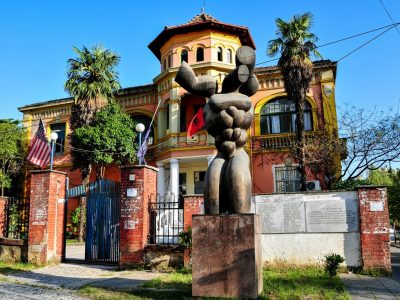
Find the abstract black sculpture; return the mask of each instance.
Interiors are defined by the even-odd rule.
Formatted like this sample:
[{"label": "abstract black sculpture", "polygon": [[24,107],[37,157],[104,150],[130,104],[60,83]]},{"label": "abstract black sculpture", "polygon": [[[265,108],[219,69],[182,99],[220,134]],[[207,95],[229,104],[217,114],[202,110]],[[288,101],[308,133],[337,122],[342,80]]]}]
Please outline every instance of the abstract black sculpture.
[{"label": "abstract black sculpture", "polygon": [[236,68],[227,75],[223,81],[221,94],[217,94],[218,86],[216,80],[210,75],[196,77],[191,67],[183,61],[175,79],[175,81],[192,94],[209,97],[208,101],[204,108],[205,125],[206,129],[215,139],[215,143],[218,153],[208,168],[205,179],[204,197],[206,214],[235,213],[249,213],[251,200],[251,185],[250,163],[248,155],[243,148],[247,141],[247,131],[251,126],[254,110],[249,97],[257,92],[259,85],[258,81],[253,71],[255,63],[255,52],[251,47],[243,46],[236,51]]}]

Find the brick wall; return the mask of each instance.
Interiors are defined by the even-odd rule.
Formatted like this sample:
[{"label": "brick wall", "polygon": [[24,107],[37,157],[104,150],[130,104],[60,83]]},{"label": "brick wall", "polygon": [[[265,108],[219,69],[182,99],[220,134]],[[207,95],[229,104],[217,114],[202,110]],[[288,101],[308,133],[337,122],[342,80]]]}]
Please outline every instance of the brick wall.
[{"label": "brick wall", "polygon": [[204,199],[203,195],[185,195],[184,198],[184,226],[185,230],[189,227],[193,226],[192,225],[192,216],[195,214],[202,214],[204,211]]},{"label": "brick wall", "polygon": [[[143,263],[143,259],[144,249],[147,244],[147,238],[149,231],[149,213],[148,208],[149,198],[152,197],[155,199],[156,191],[156,181],[157,169],[149,166],[133,166],[129,167],[121,168],[121,208],[120,231],[120,247],[121,255],[120,264],[132,264]],[[128,197],[127,192],[128,189],[133,189],[132,191],[137,193],[136,196]],[[129,181],[129,175],[135,175],[135,181]]]},{"label": "brick wall", "polygon": [[360,228],[361,250],[363,269],[377,269],[390,271],[391,269],[389,227],[389,215],[387,197],[387,190],[385,187],[363,186],[358,189],[358,195],[360,211]]},{"label": "brick wall", "polygon": [[64,222],[65,208],[65,188],[66,174],[58,171],[34,171],[31,175],[29,234],[28,239],[28,260],[33,263],[40,264],[44,264],[51,261],[59,261],[63,260],[64,238],[64,234],[65,226]]},{"label": "brick wall", "polygon": [[7,212],[6,209],[7,197],[1,197],[0,195],[0,237],[4,237],[5,236]]}]

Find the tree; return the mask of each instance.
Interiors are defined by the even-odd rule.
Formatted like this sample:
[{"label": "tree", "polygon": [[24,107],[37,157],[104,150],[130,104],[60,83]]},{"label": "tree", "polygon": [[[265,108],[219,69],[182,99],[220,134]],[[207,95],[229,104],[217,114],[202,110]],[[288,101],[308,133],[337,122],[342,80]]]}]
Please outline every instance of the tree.
[{"label": "tree", "polygon": [[339,131],[342,138],[346,141],[347,147],[347,156],[342,163],[343,166],[341,174],[338,180],[353,180],[358,178],[366,172],[380,169],[396,159],[400,156],[400,116],[396,113],[386,113],[374,111],[369,111],[359,108],[346,106],[344,109],[340,110]]},{"label": "tree", "polygon": [[108,105],[98,112],[90,125],[85,125],[76,129],[71,141],[77,147],[73,157],[74,165],[81,165],[87,163],[96,166],[96,173],[98,178],[104,178],[105,166],[112,164],[119,165],[135,161],[135,155],[136,151],[134,142],[136,137],[135,124],[133,120],[126,114],[122,110],[121,106],[113,100]]},{"label": "tree", "polygon": [[[85,47],[81,50],[76,47],[72,47],[78,58],[72,58],[68,60],[69,68],[67,74],[68,78],[65,84],[66,91],[74,98],[75,102],[71,110],[70,127],[73,131],[71,135],[71,146],[76,147],[74,137],[76,129],[86,125],[90,125],[99,110],[106,106],[109,101],[113,98],[113,94],[120,86],[118,79],[118,73],[114,70],[120,59],[118,55],[109,50],[105,49],[100,46],[93,46],[90,50]],[[75,162],[79,162],[79,164],[73,166],[81,168],[82,178],[85,183],[88,183],[92,165],[74,157],[77,152],[72,152],[73,157]]]},{"label": "tree", "polygon": [[317,41],[317,37],[309,31],[312,25],[312,13],[306,13],[299,16],[294,16],[288,23],[279,18],[275,21],[277,28],[276,34],[277,38],[269,41],[267,52],[269,56],[275,56],[279,51],[281,55],[279,59],[278,64],[282,69],[285,89],[289,98],[295,102],[296,108],[296,138],[297,152],[296,156],[299,165],[301,190],[306,191],[305,147],[304,114],[304,107],[306,94],[309,88],[312,78],[313,64],[310,58],[311,53],[320,58],[321,56],[316,49],[315,41]]},{"label": "tree", "polygon": [[8,120],[0,120],[0,182],[1,196],[4,196],[5,190],[11,188],[12,180],[21,172],[24,160],[24,152],[22,148],[22,137],[23,131],[19,124],[19,121],[7,119]]},{"label": "tree", "polygon": [[[81,50],[76,47],[72,47],[78,58],[72,58],[68,60],[67,80],[65,84],[65,90],[74,98],[75,102],[71,108],[70,127],[73,131],[70,137],[72,146],[76,147],[80,145],[74,144],[78,139],[74,138],[77,129],[83,126],[91,124],[96,114],[101,108],[105,107],[110,100],[113,99],[113,92],[120,88],[118,80],[118,73],[114,70],[120,60],[119,56],[111,51],[99,46],[93,46],[90,50],[85,47]],[[92,165],[89,161],[82,160],[79,152],[73,151],[72,155],[75,168],[80,168],[82,180],[85,184],[89,183]],[[80,198],[81,216],[81,220],[85,219],[83,215],[86,200],[84,196]],[[80,222],[79,242],[83,240],[83,222]]]}]

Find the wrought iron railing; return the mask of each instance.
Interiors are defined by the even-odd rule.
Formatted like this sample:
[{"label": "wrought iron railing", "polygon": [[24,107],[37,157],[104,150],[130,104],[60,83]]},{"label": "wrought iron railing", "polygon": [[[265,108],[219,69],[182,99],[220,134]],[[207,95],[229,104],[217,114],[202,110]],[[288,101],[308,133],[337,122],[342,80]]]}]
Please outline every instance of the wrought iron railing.
[{"label": "wrought iron railing", "polygon": [[23,199],[18,199],[9,197],[11,198],[6,198],[5,209],[5,216],[4,237],[9,238],[18,239],[22,239],[27,240],[28,236],[29,218],[29,204]]},{"label": "wrought iron railing", "polygon": [[[294,147],[296,143],[296,138],[294,134],[286,134],[282,135],[262,136],[256,136],[252,137],[251,141],[252,145],[252,151],[264,151],[275,150],[288,149]],[[311,142],[312,138],[312,134],[308,133],[310,134],[306,134],[306,140]]]},{"label": "wrought iron railing", "polygon": [[175,201],[175,197],[171,194],[166,194],[164,197],[158,196],[156,201],[150,202],[148,207],[150,219],[149,226],[150,224],[148,239],[148,244],[178,244],[178,234],[184,230],[184,224],[183,205],[182,201]]}]

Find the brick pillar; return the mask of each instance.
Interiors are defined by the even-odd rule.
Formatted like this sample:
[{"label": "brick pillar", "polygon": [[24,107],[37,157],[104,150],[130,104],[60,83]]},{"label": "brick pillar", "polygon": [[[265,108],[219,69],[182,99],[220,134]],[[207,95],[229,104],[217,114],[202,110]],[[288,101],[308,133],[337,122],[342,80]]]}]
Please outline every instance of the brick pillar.
[{"label": "brick pillar", "polygon": [[363,266],[364,269],[376,269],[390,271],[391,269],[389,226],[389,215],[387,197],[387,191],[386,187],[368,186],[363,186],[358,188],[358,195],[360,211],[360,225],[361,251]]},{"label": "brick pillar", "polygon": [[53,261],[59,262],[64,259],[63,254],[63,250],[65,241],[64,237],[65,225],[65,211],[66,173],[55,171],[45,170],[47,171],[32,171],[31,178],[30,203],[29,233],[28,240],[28,261],[37,264],[44,264]]},{"label": "brick pillar", "polygon": [[143,258],[144,248],[147,244],[147,240],[149,231],[149,216],[148,203],[151,196],[156,200],[156,192],[157,170],[155,167],[141,165],[121,168],[121,197],[120,240],[120,251],[121,253],[120,264],[134,264],[143,263]]},{"label": "brick pillar", "polygon": [[185,195],[184,198],[184,227],[185,231],[188,227],[192,227],[192,216],[196,214],[203,214],[204,212],[204,196],[202,195]]},{"label": "brick pillar", "polygon": [[4,237],[5,235],[6,228],[4,228],[8,225],[6,223],[7,215],[7,210],[6,212],[7,206],[6,208],[7,201],[7,197],[4,197],[0,196],[0,237]]}]

